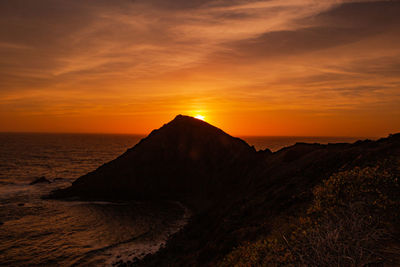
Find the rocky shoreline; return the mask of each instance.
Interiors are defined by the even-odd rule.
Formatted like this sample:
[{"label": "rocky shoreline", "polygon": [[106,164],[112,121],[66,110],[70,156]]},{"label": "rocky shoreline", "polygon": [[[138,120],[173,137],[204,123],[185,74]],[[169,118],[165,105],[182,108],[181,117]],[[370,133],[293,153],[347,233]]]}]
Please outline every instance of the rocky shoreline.
[{"label": "rocky shoreline", "polygon": [[134,262],[120,263],[124,265],[145,266],[214,266],[236,247],[247,242],[253,242],[263,235],[273,232],[278,218],[292,215],[304,210],[313,200],[313,189],[334,173],[351,170],[356,167],[372,166],[385,159],[400,158],[400,133],[376,141],[366,140],[350,144],[344,143],[327,145],[299,143],[273,153],[269,150],[257,151],[242,141],[205,122],[190,117],[179,115],[174,120],[155,131],[121,156],[75,181],[71,187],[53,192],[49,198],[61,198],[77,196],[83,199],[115,199],[170,200],[178,201],[193,210],[193,216],[188,224],[168,240],[167,244],[156,253]]}]

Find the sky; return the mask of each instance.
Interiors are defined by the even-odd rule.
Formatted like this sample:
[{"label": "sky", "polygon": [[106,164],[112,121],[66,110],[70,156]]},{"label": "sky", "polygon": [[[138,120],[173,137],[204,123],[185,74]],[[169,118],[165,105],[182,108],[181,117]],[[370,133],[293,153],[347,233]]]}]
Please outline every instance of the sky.
[{"label": "sky", "polygon": [[316,136],[352,136],[377,137],[400,131],[400,1],[287,0],[56,0],[1,0],[0,5],[0,131],[130,133],[145,134],[171,120],[178,114],[205,116],[205,120],[233,135]]}]

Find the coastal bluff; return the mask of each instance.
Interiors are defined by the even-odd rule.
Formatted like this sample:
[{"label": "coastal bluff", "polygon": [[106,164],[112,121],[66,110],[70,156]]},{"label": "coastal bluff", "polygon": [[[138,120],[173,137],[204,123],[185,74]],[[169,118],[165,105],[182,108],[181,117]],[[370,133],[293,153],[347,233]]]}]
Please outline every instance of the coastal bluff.
[{"label": "coastal bluff", "polygon": [[71,187],[53,192],[48,198],[67,198],[125,200],[178,200],[195,209],[203,209],[210,205],[228,188],[237,188],[243,185],[243,178],[248,170],[260,159],[254,148],[249,146],[245,141],[231,136],[219,129],[203,121],[188,116],[178,115],[175,119],[156,130],[152,131],[149,135],[116,159],[77,179]]},{"label": "coastal bluff", "polygon": [[317,144],[299,143],[282,149],[273,153],[269,150],[257,151],[243,140],[231,136],[219,129],[203,121],[191,117],[178,115],[175,119],[156,130],[116,159],[79,178],[68,188],[52,192],[47,198],[60,199],[67,198],[113,200],[172,200],[179,201],[194,211],[192,218],[185,228],[173,236],[164,248],[154,255],[150,255],[134,264],[140,266],[216,266],[229,253],[242,244],[255,241],[272,233],[283,217],[299,213],[313,202],[313,189],[335,173],[350,171],[354,169],[374,166],[378,163],[400,159],[400,134],[393,134],[375,141],[369,140],[361,140],[354,143]]}]

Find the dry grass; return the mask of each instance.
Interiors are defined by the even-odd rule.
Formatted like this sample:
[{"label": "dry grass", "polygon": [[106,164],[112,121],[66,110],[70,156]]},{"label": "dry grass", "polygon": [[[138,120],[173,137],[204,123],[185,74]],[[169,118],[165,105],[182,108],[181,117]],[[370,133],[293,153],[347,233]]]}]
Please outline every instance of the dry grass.
[{"label": "dry grass", "polygon": [[390,235],[377,217],[370,214],[363,208],[352,205],[335,214],[332,213],[323,217],[317,225],[301,225],[289,241],[284,237],[287,247],[296,258],[299,265],[312,266],[367,266],[372,264],[377,265],[384,262],[386,258],[383,248],[385,243],[391,239]]},{"label": "dry grass", "polygon": [[225,266],[330,266],[394,266],[399,265],[400,254],[399,227],[400,197],[399,168],[399,161],[387,161],[374,167],[358,168],[348,171],[335,174],[314,189],[314,201],[306,213],[301,216],[293,218],[291,222],[281,227],[285,231],[279,236],[270,235],[261,239],[257,242],[245,244],[226,256],[220,265]]}]

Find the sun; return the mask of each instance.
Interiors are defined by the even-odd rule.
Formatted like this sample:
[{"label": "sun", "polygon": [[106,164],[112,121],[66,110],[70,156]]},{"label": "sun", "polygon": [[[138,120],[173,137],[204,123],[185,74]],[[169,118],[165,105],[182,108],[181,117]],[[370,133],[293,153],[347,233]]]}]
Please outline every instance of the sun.
[{"label": "sun", "polygon": [[195,116],[195,118],[201,120],[205,121],[205,116],[199,114]]}]

